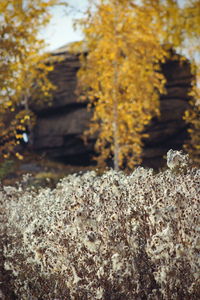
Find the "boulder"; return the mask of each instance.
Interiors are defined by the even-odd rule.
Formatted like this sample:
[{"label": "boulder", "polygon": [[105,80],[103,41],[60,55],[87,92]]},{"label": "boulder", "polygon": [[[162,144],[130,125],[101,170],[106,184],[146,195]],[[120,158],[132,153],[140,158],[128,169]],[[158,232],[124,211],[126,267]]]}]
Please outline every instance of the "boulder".
[{"label": "boulder", "polygon": [[[80,53],[70,53],[68,46],[59,49],[53,52],[52,56],[54,60],[54,69],[50,74],[50,78],[57,88],[53,96],[52,106],[48,107],[47,106],[33,107],[37,117],[37,122],[34,134],[34,150],[41,153],[45,153],[51,158],[57,159],[67,163],[71,163],[81,165],[92,164],[91,158],[94,154],[94,140],[89,141],[87,145],[83,144],[82,135],[84,131],[88,126],[92,114],[87,109],[87,103],[81,103],[77,101],[76,89],[77,81],[76,74],[80,67],[79,57]],[[176,59],[168,60],[162,67],[162,71],[167,79],[166,86],[166,94],[160,96],[160,108],[161,114],[159,118],[154,118],[146,130],[149,136],[144,140],[143,161],[143,165],[147,167],[159,168],[166,164],[163,157],[171,147],[176,150],[181,149],[187,136],[187,126],[183,119],[184,112],[189,106],[190,97],[188,96],[191,86],[192,76],[188,60],[182,60],[176,55]]]}]

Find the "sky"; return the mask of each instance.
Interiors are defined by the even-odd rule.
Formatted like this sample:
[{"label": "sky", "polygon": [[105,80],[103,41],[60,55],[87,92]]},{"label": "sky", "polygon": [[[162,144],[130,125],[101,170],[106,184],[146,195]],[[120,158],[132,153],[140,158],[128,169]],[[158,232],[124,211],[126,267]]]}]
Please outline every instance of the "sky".
[{"label": "sky", "polygon": [[[47,44],[46,51],[51,51],[56,49],[70,42],[82,40],[83,38],[82,34],[80,30],[75,30],[73,27],[74,18],[75,19],[81,18],[88,5],[88,0],[62,0],[68,2],[69,6],[74,8],[69,10],[63,7],[58,6],[53,8],[51,12],[52,14],[52,18],[49,25],[40,33],[42,39],[43,37]],[[185,0],[178,0],[180,6],[184,4]]]},{"label": "sky", "polygon": [[[81,18],[85,9],[87,8],[88,0],[68,0],[69,6],[71,7],[67,9],[63,7],[57,7],[53,8],[51,12],[52,14],[52,18],[50,23],[40,34],[42,38],[44,38],[47,44],[46,50],[49,51],[54,50],[66,44],[74,41],[78,41],[83,39],[83,37],[80,30],[75,30],[73,27],[73,20],[77,18]],[[70,8],[73,7],[73,9]]]}]

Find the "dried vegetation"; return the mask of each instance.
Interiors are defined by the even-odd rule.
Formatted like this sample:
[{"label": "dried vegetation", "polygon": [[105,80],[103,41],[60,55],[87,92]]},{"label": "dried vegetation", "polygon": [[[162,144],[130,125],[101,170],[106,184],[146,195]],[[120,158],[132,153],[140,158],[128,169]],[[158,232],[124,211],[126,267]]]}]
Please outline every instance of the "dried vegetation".
[{"label": "dried vegetation", "polygon": [[[172,168],[156,174],[151,170],[138,168],[129,176],[119,172],[109,171],[100,176],[91,171],[82,175],[70,175],[62,180],[53,191],[47,188],[36,191],[24,187],[22,182],[17,188],[11,187],[2,187],[0,193],[0,199],[2,214],[1,234],[4,238],[4,247],[5,269],[12,272],[11,281],[13,290],[19,299],[71,299],[75,300],[94,299],[112,300],[123,299],[131,300],[136,299],[182,299],[186,300],[199,299],[200,292],[199,275],[200,225],[198,220],[199,214],[200,170],[186,167],[184,161],[189,159],[180,153],[178,161],[178,169],[168,163]],[[184,169],[181,168],[181,162],[184,162]],[[168,159],[173,157],[172,152]]]}]

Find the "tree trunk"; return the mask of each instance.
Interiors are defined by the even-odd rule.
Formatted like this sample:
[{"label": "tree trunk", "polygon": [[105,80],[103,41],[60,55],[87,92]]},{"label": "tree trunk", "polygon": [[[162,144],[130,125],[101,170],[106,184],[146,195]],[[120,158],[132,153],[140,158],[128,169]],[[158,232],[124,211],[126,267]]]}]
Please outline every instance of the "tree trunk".
[{"label": "tree trunk", "polygon": [[[114,71],[113,90],[113,122],[114,142],[114,170],[118,171],[119,169],[119,154],[120,150],[119,141],[118,120],[118,97],[117,93],[118,85],[118,68],[117,57],[116,57],[114,62],[113,63]],[[115,18],[114,19],[115,23],[114,24],[114,32],[116,40],[117,43],[117,34],[116,27],[118,23],[118,14],[117,10],[116,3],[114,3]]]},{"label": "tree trunk", "polygon": [[117,94],[117,83],[118,79],[117,70],[117,62],[114,62],[114,80],[113,97],[113,123],[114,141],[114,170],[118,171],[119,169],[119,150],[120,152],[119,143],[118,120],[118,111]]}]

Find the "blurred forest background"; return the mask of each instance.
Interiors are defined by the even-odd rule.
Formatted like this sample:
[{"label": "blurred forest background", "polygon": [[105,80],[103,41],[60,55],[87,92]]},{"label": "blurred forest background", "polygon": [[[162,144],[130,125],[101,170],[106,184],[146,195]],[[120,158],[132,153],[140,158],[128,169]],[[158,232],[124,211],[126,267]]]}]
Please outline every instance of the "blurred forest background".
[{"label": "blurred forest background", "polygon": [[[183,96],[188,102],[181,116],[187,127],[187,135],[181,147],[191,155],[195,164],[199,166],[200,158],[200,8],[200,0],[187,0],[183,1],[169,0],[94,0],[75,5],[73,1],[50,0],[1,0],[0,5],[0,179],[5,183],[12,183],[25,173],[33,173],[35,184],[53,185],[60,178],[70,173],[96,168],[101,171],[108,167],[130,171],[144,161],[143,151],[145,147],[145,139],[152,138],[146,129],[162,116],[161,98],[168,93],[167,74],[172,74],[176,80],[177,64],[184,69],[190,67],[190,84],[185,88],[185,82],[178,84],[187,91]],[[78,42],[74,42],[73,31],[56,28],[66,39],[63,44],[71,43],[54,51],[58,44],[47,46],[49,29],[56,10],[62,11],[62,20],[74,20],[74,25],[78,30]],[[80,126],[77,143],[72,136],[73,130],[69,131],[65,142],[57,141],[52,124],[61,124],[60,129]],[[70,117],[57,120],[55,115],[63,111],[64,103]],[[72,108],[77,105],[86,110],[69,114]],[[68,86],[68,94],[61,94],[59,85]],[[77,149],[89,149],[84,157]],[[53,110],[54,114],[49,127],[45,121],[50,119]],[[171,99],[171,110],[167,114],[173,113],[174,107]],[[175,148],[180,148],[174,141]],[[76,162],[72,154],[76,154]],[[76,143],[71,148],[70,143]],[[157,167],[163,167],[158,162]],[[67,106],[71,100],[71,107]],[[41,146],[41,139],[45,143]],[[67,76],[73,79],[68,81]]]}]

